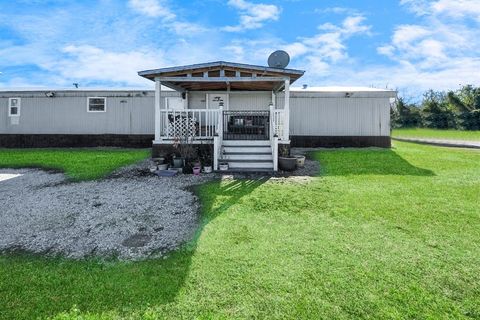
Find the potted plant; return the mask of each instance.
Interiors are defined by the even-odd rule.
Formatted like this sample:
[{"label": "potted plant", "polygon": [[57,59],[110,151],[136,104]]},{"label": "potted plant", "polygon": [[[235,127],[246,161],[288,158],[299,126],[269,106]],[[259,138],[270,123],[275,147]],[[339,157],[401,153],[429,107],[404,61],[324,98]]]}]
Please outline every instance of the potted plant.
[{"label": "potted plant", "polygon": [[213,172],[213,168],[211,164],[207,165],[204,165],[203,170],[204,173],[211,173]]},{"label": "potted plant", "polygon": [[211,173],[213,170],[212,163],[213,151],[213,147],[212,145],[208,145],[206,148],[202,149],[201,156],[200,154],[201,163],[203,163],[203,172],[206,173]]},{"label": "potted plant", "polygon": [[229,167],[229,164],[226,162],[223,162],[219,163],[219,170],[222,171],[228,171]]},{"label": "potted plant", "polygon": [[183,168],[185,163],[185,159],[178,154],[173,154],[172,159],[173,163],[173,167],[176,168]]},{"label": "potted plant", "polygon": [[200,175],[201,169],[201,167],[193,167],[192,172],[193,170],[193,174],[197,176]]},{"label": "potted plant", "polygon": [[293,156],[290,155],[289,148],[285,145],[279,145],[279,151],[278,164],[280,169],[284,171],[294,171],[296,168],[297,162],[297,158]]},{"label": "potted plant", "polygon": [[157,166],[158,170],[167,170],[169,166],[168,163],[162,163],[164,164],[160,164]]},{"label": "potted plant", "polygon": [[303,168],[305,164],[305,160],[307,158],[303,155],[294,155],[294,156],[297,160],[297,167],[302,168]]},{"label": "potted plant", "polygon": [[183,172],[187,173],[191,173],[193,168],[191,161],[197,158],[197,151],[193,145],[192,140],[187,137],[183,139],[176,137],[174,141],[173,147],[177,150],[174,154],[173,160],[173,164],[174,168],[184,168]]}]

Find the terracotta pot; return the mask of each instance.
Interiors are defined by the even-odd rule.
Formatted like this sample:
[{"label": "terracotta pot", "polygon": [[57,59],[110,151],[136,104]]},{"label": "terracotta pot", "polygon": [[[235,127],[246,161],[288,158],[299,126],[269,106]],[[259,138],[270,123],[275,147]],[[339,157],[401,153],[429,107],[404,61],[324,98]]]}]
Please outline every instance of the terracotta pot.
[{"label": "terracotta pot", "polygon": [[199,174],[200,176],[201,168],[201,167],[193,167],[193,174],[198,176]]}]

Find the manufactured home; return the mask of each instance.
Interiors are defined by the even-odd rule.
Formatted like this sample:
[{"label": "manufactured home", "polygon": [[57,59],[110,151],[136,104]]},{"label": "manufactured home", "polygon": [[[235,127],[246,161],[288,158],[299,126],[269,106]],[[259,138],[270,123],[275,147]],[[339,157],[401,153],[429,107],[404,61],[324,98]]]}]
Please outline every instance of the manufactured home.
[{"label": "manufactured home", "polygon": [[277,156],[279,147],[390,147],[390,105],[396,97],[396,91],[370,88],[342,87],[295,87],[295,83],[305,71],[225,62],[209,63],[141,71],[139,75],[153,81],[156,90],[122,89],[53,89],[0,89],[0,147],[80,147],[103,146],[151,147],[155,156],[171,151],[173,145],[186,138],[189,143],[212,147],[214,167],[218,168],[219,161],[227,161],[232,169],[248,168],[277,170]]}]

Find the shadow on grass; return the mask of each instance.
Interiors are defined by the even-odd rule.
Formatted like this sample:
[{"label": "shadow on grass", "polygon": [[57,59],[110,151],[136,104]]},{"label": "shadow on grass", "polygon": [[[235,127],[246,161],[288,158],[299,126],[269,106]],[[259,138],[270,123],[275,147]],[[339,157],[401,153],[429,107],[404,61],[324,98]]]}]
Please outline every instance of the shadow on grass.
[{"label": "shadow on grass", "polygon": [[[198,234],[200,234],[204,226],[213,220],[219,215],[229,209],[233,205],[237,203],[243,197],[253,192],[257,188],[269,180],[269,177],[259,177],[257,178],[224,180],[220,182],[214,182],[196,188],[196,193],[199,195],[202,202],[203,221],[201,226],[198,231]],[[219,201],[219,205],[215,202]]]},{"label": "shadow on grass", "polygon": [[430,170],[417,167],[413,165],[399,155],[394,150],[388,149],[344,149],[342,150],[323,150],[319,152],[315,152],[311,154],[312,158],[320,162],[321,166],[320,175],[329,176],[368,175],[395,175],[418,176],[435,176],[434,172]]},{"label": "shadow on grass", "polygon": [[148,306],[159,306],[173,302],[184,283],[189,272],[192,257],[195,252],[198,240],[204,227],[226,210],[269,179],[262,178],[251,180],[237,180],[212,182],[195,188],[202,201],[201,223],[192,241],[182,249],[173,253],[166,259],[159,259],[135,262],[101,261],[90,259],[77,261],[58,258],[47,258],[34,255],[18,254],[4,254],[0,256],[0,319],[31,319],[51,317],[72,310],[75,305],[82,313],[96,314],[113,312],[121,315],[136,312],[141,315]]}]

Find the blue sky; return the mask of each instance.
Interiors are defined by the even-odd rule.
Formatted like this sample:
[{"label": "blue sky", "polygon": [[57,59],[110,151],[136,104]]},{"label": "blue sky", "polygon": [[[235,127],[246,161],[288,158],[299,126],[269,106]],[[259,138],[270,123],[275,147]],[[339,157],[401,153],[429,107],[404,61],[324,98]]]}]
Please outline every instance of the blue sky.
[{"label": "blue sky", "polygon": [[227,1],[215,0],[123,0],[76,1],[58,0],[18,0],[0,2],[0,87],[46,86],[53,87],[71,87],[74,81],[82,86],[143,87],[153,85],[136,75],[138,70],[219,60],[265,65],[270,52],[282,48],[291,54],[292,60],[289,67],[306,70],[306,75],[297,83],[313,86],[371,86],[398,89],[401,94],[414,96],[427,89],[454,89],[463,84],[480,85],[480,38],[478,32],[480,25],[480,1],[476,0],[345,0],[341,1],[313,0],[231,0]]}]

